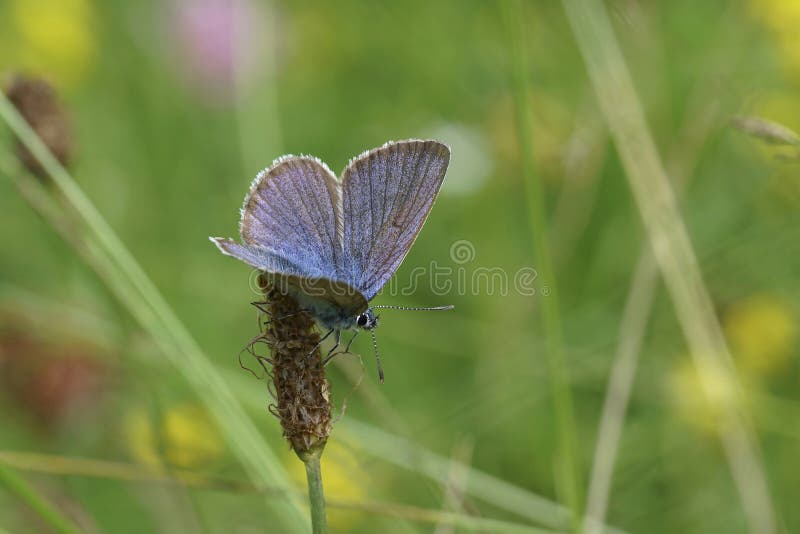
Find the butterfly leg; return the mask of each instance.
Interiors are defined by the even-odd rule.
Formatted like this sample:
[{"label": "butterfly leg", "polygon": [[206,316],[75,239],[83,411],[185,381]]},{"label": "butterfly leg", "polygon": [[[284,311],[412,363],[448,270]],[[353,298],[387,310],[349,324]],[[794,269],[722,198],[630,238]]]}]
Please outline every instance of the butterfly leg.
[{"label": "butterfly leg", "polygon": [[355,330],[354,334],[353,335],[349,341],[344,351],[342,352],[346,353],[350,353],[350,349],[352,345],[354,340],[357,336],[359,332],[359,330]]},{"label": "butterfly leg", "polygon": [[[310,312],[312,310],[301,309],[301,310],[278,317],[275,317],[269,320],[264,323],[265,325],[274,322],[298,315],[302,313]],[[269,313],[270,317],[272,317],[271,313],[270,315]]]},{"label": "butterfly leg", "polygon": [[[266,304],[264,303],[252,303],[259,311],[259,315],[258,320],[259,324],[259,328],[263,333],[263,329],[269,325],[274,322],[280,321],[284,319],[298,315],[302,313],[310,312],[312,310],[303,309],[279,317],[275,317],[269,312],[264,310],[261,306]],[[268,316],[270,319],[261,322],[262,318],[262,314]]]},{"label": "butterfly leg", "polygon": [[327,361],[331,358],[333,354],[340,344],[341,340],[341,330],[337,329],[336,332],[336,340],[334,345],[328,352],[323,360],[323,367]]},{"label": "butterfly leg", "polygon": [[[331,350],[323,361],[323,365],[327,365],[330,360],[335,356],[339,354],[350,354],[350,349],[354,340],[357,336],[360,330],[355,330],[354,334],[348,342],[344,350],[339,352],[334,353]],[[338,346],[338,341],[337,344]]]},{"label": "butterfly leg", "polygon": [[313,355],[313,354],[321,345],[335,330],[336,329],[330,329],[311,350],[308,355],[309,357]]},{"label": "butterfly leg", "polygon": [[269,304],[267,302],[259,301],[255,301],[250,303],[253,306],[261,312],[269,316],[271,316],[271,314],[267,308],[265,307]]}]

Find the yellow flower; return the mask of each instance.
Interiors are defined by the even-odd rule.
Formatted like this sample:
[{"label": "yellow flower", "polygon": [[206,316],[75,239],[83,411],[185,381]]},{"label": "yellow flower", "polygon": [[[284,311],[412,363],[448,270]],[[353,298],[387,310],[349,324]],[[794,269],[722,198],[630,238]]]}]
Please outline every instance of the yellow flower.
[{"label": "yellow flower", "polygon": [[754,14],[763,20],[767,26],[780,33],[795,33],[800,25],[800,4],[794,0],[751,0],[751,8]]},{"label": "yellow flower", "polygon": [[719,427],[720,421],[727,410],[740,403],[737,394],[735,385],[725,370],[713,368],[705,369],[701,371],[688,356],[683,358],[680,364],[672,370],[668,378],[668,387],[671,403],[675,409],[678,416],[686,421],[699,430],[711,434],[715,434]]},{"label": "yellow flower", "polygon": [[124,423],[125,434],[131,453],[139,462],[159,468],[162,464],[162,459],[172,466],[185,469],[201,468],[218,459],[224,452],[224,444],[216,428],[206,411],[198,405],[186,403],[169,407],[159,421],[153,421],[147,410],[137,408],[130,413]]},{"label": "yellow flower", "polygon": [[130,452],[135,459],[144,464],[155,467],[161,467],[160,456],[157,451],[155,430],[146,410],[141,409],[137,409],[128,414],[123,422],[123,433]]},{"label": "yellow flower", "polygon": [[[346,501],[357,501],[362,500],[368,496],[370,491],[369,485],[372,477],[360,463],[356,452],[346,447],[333,438],[327,443],[321,458],[321,464],[323,487],[326,499]],[[328,521],[332,531],[345,532],[355,528],[363,515],[356,511],[328,507],[327,512]],[[286,460],[287,470],[295,483],[302,491],[306,491],[306,477],[304,465],[293,452],[289,451]]]},{"label": "yellow flower", "polygon": [[61,85],[74,86],[85,76],[94,53],[95,39],[91,29],[91,7],[88,0],[12,0],[4,10],[0,8],[0,33],[14,45],[9,47],[9,42],[1,42],[0,67],[35,71],[55,80]]},{"label": "yellow flower", "polygon": [[800,2],[793,0],[751,0],[750,5],[752,13],[763,22],[766,27],[771,30],[779,49],[785,68],[790,74],[800,78],[800,41],[797,37],[798,28],[800,28]]},{"label": "yellow flower", "polygon": [[797,341],[798,331],[796,318],[792,309],[787,303],[778,297],[767,294],[757,294],[741,300],[730,306],[724,317],[724,329],[734,354],[743,371],[759,375],[764,375],[784,369],[790,362]]}]

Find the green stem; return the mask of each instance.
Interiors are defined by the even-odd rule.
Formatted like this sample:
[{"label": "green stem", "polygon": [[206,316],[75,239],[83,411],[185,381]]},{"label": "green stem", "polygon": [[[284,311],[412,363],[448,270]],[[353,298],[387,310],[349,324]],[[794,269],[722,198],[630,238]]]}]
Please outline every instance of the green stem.
[{"label": "green stem", "polygon": [[0,484],[4,485],[11,493],[15,494],[23,501],[27,504],[49,525],[58,532],[64,534],[76,534],[82,532],[79,528],[73,525],[71,521],[62,515],[60,511],[45,499],[39,492],[20,476],[3,464],[0,464]]},{"label": "green stem", "polygon": [[540,299],[542,318],[546,338],[547,354],[553,400],[556,416],[558,442],[557,465],[557,483],[566,503],[573,512],[574,527],[578,531],[582,505],[581,488],[576,441],[576,427],[571,389],[564,353],[557,286],[546,233],[547,221],[542,183],[536,172],[533,148],[532,124],[528,80],[528,61],[524,44],[522,26],[524,19],[520,2],[507,0],[502,3],[504,20],[507,29],[512,66],[512,89],[515,108],[522,167],[529,213],[529,221],[540,278],[549,292]]},{"label": "green stem", "polygon": [[310,455],[303,459],[306,469],[309,499],[311,512],[312,530],[313,534],[323,534],[327,533],[327,529],[324,494],[323,490],[321,468],[320,460],[321,456],[321,450]]},{"label": "green stem", "polygon": [[[82,234],[80,239],[90,255],[108,268],[109,288],[119,294],[125,294],[129,310],[159,345],[165,355],[196,390],[226,436],[232,451],[238,458],[254,482],[288,487],[288,478],[275,453],[264,441],[257,428],[244,411],[232,391],[216,371],[208,358],[122,241],[68,172],[57,160],[4,94],[0,91],[0,119],[6,122],[14,134],[37,159],[62,195],[76,221],[82,221],[85,226],[78,229]],[[269,503],[288,530],[298,531],[302,529],[300,506],[294,498],[289,501],[273,501]]]},{"label": "green stem", "polygon": [[[0,461],[20,470],[57,475],[71,475],[104,478],[111,480],[145,482],[224,492],[234,495],[244,495],[260,493],[276,497],[286,497],[286,492],[278,488],[258,486],[238,480],[209,477],[205,474],[186,471],[177,471],[169,473],[159,469],[147,468],[139,465],[83,458],[67,457],[15,451],[0,451]],[[554,530],[505,520],[471,516],[463,512],[450,512],[413,506],[392,502],[361,499],[357,501],[341,500],[326,500],[326,507],[344,510],[351,510],[378,516],[417,522],[460,527],[467,531],[503,533],[551,534]],[[606,530],[611,534],[620,534],[611,530]],[[1,527],[0,534],[5,534]]]},{"label": "green stem", "polygon": [[585,64],[601,110],[606,119],[653,251],[695,364],[700,374],[702,391],[707,395],[713,395],[717,382],[712,383],[705,377],[716,376],[736,394],[733,401],[721,404],[717,422],[722,444],[751,532],[771,533],[779,530],[765,469],[749,416],[743,412],[744,398],[731,354],[700,266],[666,171],[647,123],[643,107],[618,42],[604,3],[599,0],[561,0]]}]

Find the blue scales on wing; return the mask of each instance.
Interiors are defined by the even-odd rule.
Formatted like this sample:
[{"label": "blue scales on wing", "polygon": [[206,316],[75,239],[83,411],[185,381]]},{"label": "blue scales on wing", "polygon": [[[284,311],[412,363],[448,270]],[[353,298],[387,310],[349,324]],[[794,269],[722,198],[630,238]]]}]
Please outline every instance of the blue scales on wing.
[{"label": "blue scales on wing", "polygon": [[325,164],[315,158],[304,156],[285,156],[276,161],[272,166],[258,174],[244,200],[240,225],[240,233],[245,244],[268,248],[287,258],[293,259],[311,275],[334,277],[337,259],[341,252],[341,195],[338,181]]},{"label": "blue scales on wing", "polygon": [[443,181],[450,157],[450,149],[438,141],[408,140],[389,143],[360,155],[349,163],[341,177],[344,226],[343,247],[344,255],[340,258],[339,271],[342,277],[361,292],[369,302],[390,279],[404,259],[426,220]]},{"label": "blue scales on wing", "polygon": [[337,265],[341,262],[343,229],[342,224],[340,187],[336,178],[322,162],[312,157],[285,156],[257,175],[243,204],[240,231],[244,245],[229,239],[211,238],[223,253],[235,257],[256,268],[266,272],[298,298],[302,306],[309,307],[320,321],[331,326],[349,322],[367,308],[367,301],[361,293],[349,285],[337,271]]}]

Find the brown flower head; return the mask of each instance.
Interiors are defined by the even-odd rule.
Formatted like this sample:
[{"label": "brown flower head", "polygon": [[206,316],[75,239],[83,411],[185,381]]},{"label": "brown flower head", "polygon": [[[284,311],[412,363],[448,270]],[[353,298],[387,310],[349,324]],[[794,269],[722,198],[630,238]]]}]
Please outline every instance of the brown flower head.
[{"label": "brown flower head", "polygon": [[303,459],[312,454],[319,454],[324,447],[332,427],[331,412],[332,405],[329,384],[326,377],[319,346],[320,336],[310,315],[301,309],[293,298],[276,290],[263,276],[258,280],[265,296],[264,302],[255,304],[268,315],[264,331],[257,341],[263,341],[270,347],[271,357],[268,361],[271,365],[271,375],[277,404],[272,407],[280,422],[285,436],[298,456]]},{"label": "brown flower head", "polygon": [[[40,138],[51,151],[58,161],[66,166],[70,161],[72,153],[72,142],[71,127],[66,113],[58,100],[57,95],[53,87],[43,80],[31,77],[15,76],[5,91],[8,98],[30,125]],[[45,176],[45,172],[38,160],[18,140],[16,146],[17,155],[24,166],[33,173],[41,177]]]}]

